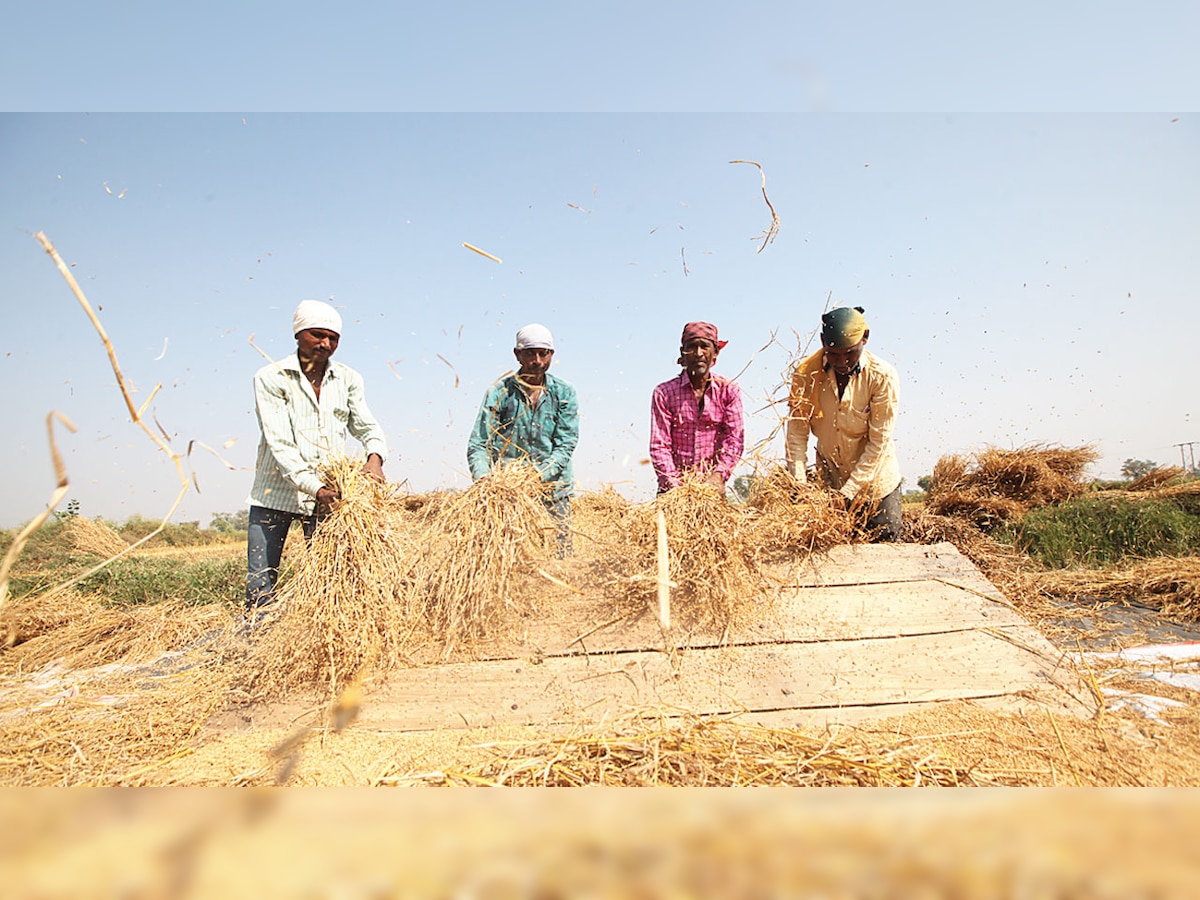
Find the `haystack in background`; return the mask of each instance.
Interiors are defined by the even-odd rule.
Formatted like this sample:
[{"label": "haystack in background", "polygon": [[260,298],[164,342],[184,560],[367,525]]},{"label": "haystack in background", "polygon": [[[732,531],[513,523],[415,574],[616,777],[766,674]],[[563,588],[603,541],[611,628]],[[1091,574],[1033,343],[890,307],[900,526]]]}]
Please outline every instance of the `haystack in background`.
[{"label": "haystack in background", "polygon": [[1184,468],[1177,466],[1157,467],[1129,483],[1124,490],[1131,492],[1139,492],[1156,490],[1164,487],[1173,481],[1177,483],[1183,480],[1187,473]]},{"label": "haystack in background", "polygon": [[631,615],[657,603],[657,512],[663,512],[668,536],[671,620],[685,627],[721,630],[749,619],[756,601],[763,598],[768,586],[758,559],[753,515],[742,507],[729,504],[720,489],[701,481],[689,479],[674,489],[658,496],[653,502],[633,507],[627,516],[624,543],[619,558],[623,574],[616,584]]},{"label": "haystack in background", "polygon": [[798,481],[782,466],[774,466],[761,475],[752,478],[746,506],[756,513],[751,523],[752,542],[755,549],[764,559],[785,558],[825,551],[835,545],[853,541],[853,521],[841,502],[840,496],[816,484]]},{"label": "haystack in background", "polygon": [[1099,457],[1099,452],[1091,446],[1072,448],[1042,445],[1031,445],[1013,450],[990,447],[971,457],[956,455],[943,456],[934,467],[926,507],[929,513],[970,519],[980,528],[989,529],[1002,522],[1019,519],[1029,509],[1070,499],[1085,492],[1084,469]]},{"label": "haystack in background", "polygon": [[103,521],[90,519],[80,516],[75,516],[66,521],[66,531],[73,549],[79,553],[85,553],[109,559],[129,549],[129,545],[119,534]]},{"label": "haystack in background", "polygon": [[517,577],[534,573],[549,560],[557,529],[543,502],[547,488],[532,465],[519,461],[500,466],[466,490],[447,499],[427,521],[426,544],[414,565],[406,605],[418,614],[433,638],[443,642],[446,655],[460,642],[481,637],[500,622],[506,611],[527,611],[530,599],[512,589]]},{"label": "haystack in background", "polygon": [[1049,571],[1032,576],[1032,580],[1040,589],[1057,596],[1080,599],[1101,597],[1137,601],[1144,604],[1157,603],[1162,616],[1184,623],[1200,623],[1200,556],[1149,559],[1126,567],[1102,569],[1076,569]]},{"label": "haystack in background", "polygon": [[267,609],[269,624],[260,627],[243,672],[244,688],[255,699],[279,696],[300,687],[325,686],[333,698],[355,678],[400,664],[416,620],[415,612],[405,603],[416,551],[408,530],[396,524],[405,517],[389,487],[364,474],[356,462],[343,459],[324,472],[326,484],[338,488],[341,498],[328,517],[321,522],[305,552],[296,561],[292,575],[277,591],[275,604]]}]

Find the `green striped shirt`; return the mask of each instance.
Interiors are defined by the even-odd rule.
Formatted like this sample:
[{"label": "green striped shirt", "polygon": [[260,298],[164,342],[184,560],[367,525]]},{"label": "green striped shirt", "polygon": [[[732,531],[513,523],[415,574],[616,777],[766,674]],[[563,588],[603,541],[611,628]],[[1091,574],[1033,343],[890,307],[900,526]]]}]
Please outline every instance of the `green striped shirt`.
[{"label": "green striped shirt", "polygon": [[249,504],[287,512],[313,514],[317,490],[324,486],[316,470],[320,464],[345,455],[347,432],[362,444],[366,456],[375,453],[386,459],[387,448],[383,430],[367,407],[363,377],[346,365],[330,360],[324,377],[319,400],[301,369],[296,353],[260,369],[254,376],[256,411],[261,432],[253,484]]}]

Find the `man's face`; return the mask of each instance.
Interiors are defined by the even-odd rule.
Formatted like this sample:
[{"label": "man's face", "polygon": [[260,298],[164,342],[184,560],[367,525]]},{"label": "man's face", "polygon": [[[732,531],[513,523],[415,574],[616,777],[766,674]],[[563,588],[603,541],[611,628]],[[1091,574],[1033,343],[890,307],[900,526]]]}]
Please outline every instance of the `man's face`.
[{"label": "man's face", "polygon": [[543,377],[550,367],[554,351],[550,349],[538,348],[526,348],[513,350],[520,367],[520,374],[524,376]]},{"label": "man's face", "polygon": [[865,333],[863,338],[856,344],[850,347],[837,349],[837,348],[825,347],[825,361],[838,376],[848,376],[859,363],[863,349],[867,341]]},{"label": "man's face", "polygon": [[713,341],[703,338],[690,338],[681,346],[681,354],[684,366],[690,377],[704,376],[708,374],[717,357],[719,350]]},{"label": "man's face", "polygon": [[306,364],[312,363],[322,367],[336,351],[340,337],[338,333],[325,329],[311,328],[300,331],[296,334],[297,344],[297,353],[300,360]]}]

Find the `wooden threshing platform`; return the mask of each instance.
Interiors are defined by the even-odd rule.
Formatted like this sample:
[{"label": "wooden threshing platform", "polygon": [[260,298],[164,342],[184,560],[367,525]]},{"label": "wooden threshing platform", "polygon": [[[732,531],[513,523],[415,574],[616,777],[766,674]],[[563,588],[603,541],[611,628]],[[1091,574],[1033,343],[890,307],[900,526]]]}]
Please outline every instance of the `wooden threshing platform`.
[{"label": "wooden threshing platform", "polygon": [[952,544],[845,545],[796,567],[775,571],[783,586],[772,604],[764,598],[762,620],[725,635],[665,634],[650,612],[636,620],[604,624],[602,606],[584,596],[566,595],[542,616],[530,617],[522,640],[484,649],[471,661],[452,661],[390,673],[387,682],[370,690],[357,727],[382,731],[419,731],[503,725],[545,726],[548,730],[608,720],[639,711],[649,715],[723,715],[770,727],[819,726],[891,717],[941,701],[966,700],[997,709],[1036,704],[1060,714],[1091,714],[1091,694],[1064,656],[1033,628]]}]

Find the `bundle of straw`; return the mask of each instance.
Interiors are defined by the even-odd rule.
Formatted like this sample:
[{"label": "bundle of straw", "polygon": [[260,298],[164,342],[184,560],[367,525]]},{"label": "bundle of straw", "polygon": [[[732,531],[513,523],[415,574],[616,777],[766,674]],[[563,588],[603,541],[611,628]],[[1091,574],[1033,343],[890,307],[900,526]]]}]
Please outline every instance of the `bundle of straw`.
[{"label": "bundle of straw", "polygon": [[655,596],[657,578],[650,574],[657,571],[657,512],[663,512],[668,537],[672,619],[689,628],[714,628],[721,631],[746,618],[753,600],[763,594],[768,585],[757,557],[752,517],[745,509],[729,505],[720,489],[700,480],[686,478],[683,484],[630,511],[621,556],[624,571],[617,584],[631,613],[639,611]]},{"label": "bundle of straw", "polygon": [[414,612],[404,604],[416,549],[407,529],[395,525],[404,518],[390,489],[361,471],[359,463],[343,458],[324,470],[325,482],[341,494],[330,515],[320,523],[305,553],[298,558],[291,578],[278,589],[275,607],[277,617],[255,642],[245,667],[245,688],[252,697],[278,696],[297,688],[325,684],[334,698],[347,684],[369,672],[384,671],[402,662],[414,625]]},{"label": "bundle of straw", "polygon": [[427,546],[414,567],[409,604],[419,612],[435,638],[444,641],[447,655],[458,641],[483,636],[504,610],[528,610],[530,601],[512,591],[515,575],[533,573],[549,559],[556,525],[544,505],[547,487],[531,464],[519,460],[495,468],[488,476],[475,482],[469,489],[444,501],[428,521]]},{"label": "bundle of straw", "polygon": [[[574,530],[590,538],[591,545],[600,545],[602,554],[613,555],[614,547],[621,542],[625,529],[625,520],[630,508],[630,502],[609,485],[600,491],[580,493],[572,500],[572,518]],[[577,545],[576,554],[581,549]]]}]

